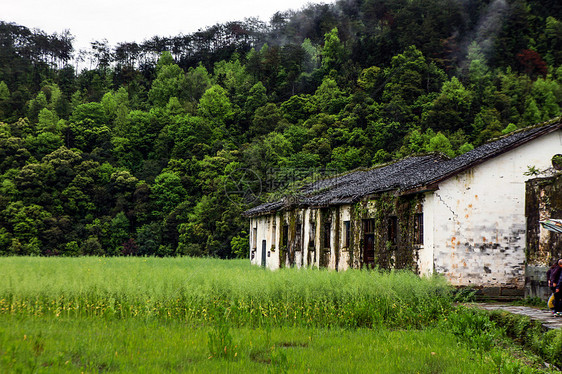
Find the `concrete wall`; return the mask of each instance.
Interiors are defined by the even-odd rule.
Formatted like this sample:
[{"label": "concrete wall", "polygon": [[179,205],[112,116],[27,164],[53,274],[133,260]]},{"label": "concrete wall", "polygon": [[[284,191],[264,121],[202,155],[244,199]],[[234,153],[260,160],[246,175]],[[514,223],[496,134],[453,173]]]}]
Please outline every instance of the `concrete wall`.
[{"label": "concrete wall", "polygon": [[[525,182],[529,177],[524,174],[530,165],[543,170],[549,168],[551,158],[560,151],[562,143],[561,131],[559,131],[542,137],[487,161],[439,184],[439,189],[431,196],[427,196],[424,213],[428,228],[433,227],[426,245],[432,242],[434,270],[445,275],[453,285],[510,288],[523,289],[525,281],[525,253],[526,231],[525,208]],[[424,248],[424,268],[427,269],[430,248]]]}]

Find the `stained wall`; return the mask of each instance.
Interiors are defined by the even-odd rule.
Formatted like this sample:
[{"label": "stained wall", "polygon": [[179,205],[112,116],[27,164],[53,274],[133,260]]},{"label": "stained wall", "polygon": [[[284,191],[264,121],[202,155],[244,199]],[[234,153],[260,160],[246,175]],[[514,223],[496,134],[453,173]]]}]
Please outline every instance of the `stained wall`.
[{"label": "stained wall", "polygon": [[560,151],[562,144],[562,132],[558,131],[539,138],[487,161],[440,183],[437,190],[426,201],[424,208],[424,215],[428,221],[427,226],[432,228],[431,240],[433,248],[427,248],[423,256],[425,264],[432,251],[434,271],[445,275],[452,285],[497,288],[497,292],[507,295],[509,289],[523,290],[525,282],[526,219],[525,214],[525,181],[530,178],[526,173],[531,165],[540,170],[549,168],[551,158]]}]

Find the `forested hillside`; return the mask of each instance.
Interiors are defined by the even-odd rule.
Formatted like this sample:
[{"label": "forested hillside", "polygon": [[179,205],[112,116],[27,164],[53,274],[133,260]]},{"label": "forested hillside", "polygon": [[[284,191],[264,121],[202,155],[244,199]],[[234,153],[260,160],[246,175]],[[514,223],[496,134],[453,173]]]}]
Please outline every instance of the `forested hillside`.
[{"label": "forested hillside", "polygon": [[[438,151],[453,157],[496,136],[561,115],[562,98],[562,3],[557,0],[350,0],[328,5],[311,5],[299,11],[279,12],[268,23],[253,19],[217,25],[189,35],[153,38],[140,43],[124,42],[112,47],[103,41],[93,43],[89,51],[74,51],[70,31],[52,35],[8,22],[0,22],[0,255],[206,255],[226,258],[246,254],[248,245],[243,211],[292,181],[316,171],[339,172],[373,165],[415,153]],[[257,202],[239,190],[236,181],[260,178],[262,191]]]}]

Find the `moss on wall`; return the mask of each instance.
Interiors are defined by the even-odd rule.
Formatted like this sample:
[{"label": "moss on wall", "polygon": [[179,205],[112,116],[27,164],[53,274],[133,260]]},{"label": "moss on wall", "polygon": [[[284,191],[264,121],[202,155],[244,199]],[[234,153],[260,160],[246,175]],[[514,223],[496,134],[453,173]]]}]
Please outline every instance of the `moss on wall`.
[{"label": "moss on wall", "polygon": [[562,219],[562,174],[554,177],[533,179],[526,182],[526,190],[525,213],[527,220],[526,261],[528,265],[540,265],[547,266],[556,258],[562,257],[562,234],[552,233],[548,234],[547,240],[540,241],[540,225],[539,221],[550,218]]},{"label": "moss on wall", "polygon": [[[418,246],[414,245],[414,217],[416,213],[421,213],[423,196],[419,195],[404,197],[398,197],[391,193],[385,193],[378,196],[363,200],[353,205],[351,209],[351,223],[353,230],[350,246],[350,267],[362,267],[365,262],[363,250],[364,246],[363,227],[363,219],[374,219],[374,233],[375,239],[374,248],[375,266],[386,269],[392,268],[417,270],[418,254]],[[396,217],[397,223],[397,239],[396,243],[391,242],[389,237],[388,222],[391,217]]]}]

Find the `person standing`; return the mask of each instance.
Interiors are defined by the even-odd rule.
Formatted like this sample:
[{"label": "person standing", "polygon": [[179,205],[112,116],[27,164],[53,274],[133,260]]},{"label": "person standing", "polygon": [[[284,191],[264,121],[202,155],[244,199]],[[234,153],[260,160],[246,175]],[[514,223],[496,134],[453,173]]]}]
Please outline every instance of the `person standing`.
[{"label": "person standing", "polygon": [[554,311],[556,316],[562,316],[562,286],[561,281],[562,283],[562,258],[557,261],[558,267],[551,271],[550,278],[551,283],[554,294],[555,299],[554,306]]},{"label": "person standing", "polygon": [[551,275],[553,271],[555,271],[558,267],[559,269],[558,260],[555,260],[547,271],[546,273],[547,283],[547,287],[551,290],[551,294],[548,300],[548,306],[553,314],[557,312],[554,311],[554,295],[555,289],[552,285]]}]

